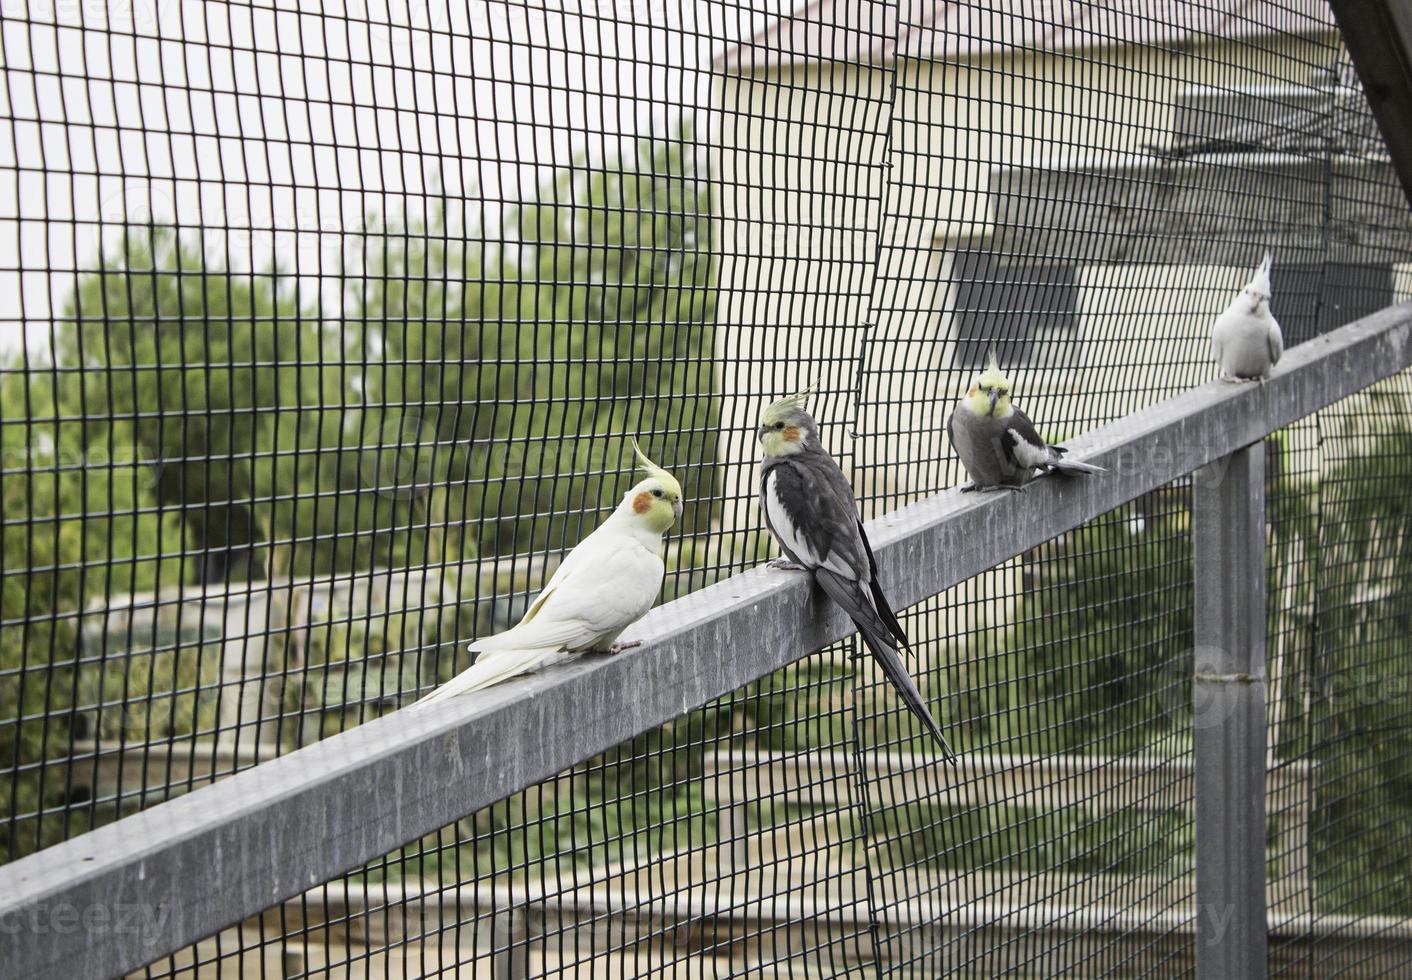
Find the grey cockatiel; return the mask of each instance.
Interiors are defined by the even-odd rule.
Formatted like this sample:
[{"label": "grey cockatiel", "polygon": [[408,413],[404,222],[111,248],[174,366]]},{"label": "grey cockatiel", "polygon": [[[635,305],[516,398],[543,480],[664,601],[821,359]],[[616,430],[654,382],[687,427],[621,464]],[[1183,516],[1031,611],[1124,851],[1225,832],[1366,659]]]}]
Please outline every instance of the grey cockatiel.
[{"label": "grey cockatiel", "polygon": [[1022,490],[1036,475],[1056,471],[1065,475],[1104,472],[1103,468],[1064,458],[1065,449],[1046,444],[1026,415],[1012,404],[1010,382],[1000,370],[992,353],[987,365],[958,404],[947,423],[948,435],[971,479],[962,491]]},{"label": "grey cockatiel", "polygon": [[820,442],[817,422],[804,410],[808,392],[772,403],[765,412],[757,434],[764,448],[761,485],[761,505],[767,524],[790,561],[785,566],[810,570],[824,591],[849,614],[876,660],[911,712],[923,722],[949,760],[956,758],[907,671],[899,651],[907,649],[907,640],[877,580],[877,564],[861,523],[850,484]]},{"label": "grey cockatiel", "polygon": [[1264,381],[1282,355],[1284,346],[1281,328],[1270,311],[1271,288],[1270,277],[1271,255],[1267,252],[1251,280],[1214,323],[1212,331],[1212,352],[1224,378],[1237,381],[1248,380]]}]

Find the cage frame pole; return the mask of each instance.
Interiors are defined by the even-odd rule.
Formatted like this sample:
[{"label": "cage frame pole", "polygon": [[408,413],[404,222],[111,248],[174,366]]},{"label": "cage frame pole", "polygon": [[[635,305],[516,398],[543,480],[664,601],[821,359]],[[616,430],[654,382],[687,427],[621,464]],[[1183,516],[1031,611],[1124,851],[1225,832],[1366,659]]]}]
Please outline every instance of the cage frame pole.
[{"label": "cage frame pole", "polygon": [[1330,6],[1341,37],[1361,82],[1371,110],[1386,143],[1390,161],[1412,207],[1412,7],[1403,0],[1330,0]]},{"label": "cage frame pole", "polygon": [[1196,883],[1196,973],[1199,980],[1262,980],[1268,971],[1268,926],[1265,880],[1267,738],[1265,712],[1266,687],[1265,448],[1263,441],[1244,447],[1193,472],[1192,537],[1194,587],[1193,728]]}]

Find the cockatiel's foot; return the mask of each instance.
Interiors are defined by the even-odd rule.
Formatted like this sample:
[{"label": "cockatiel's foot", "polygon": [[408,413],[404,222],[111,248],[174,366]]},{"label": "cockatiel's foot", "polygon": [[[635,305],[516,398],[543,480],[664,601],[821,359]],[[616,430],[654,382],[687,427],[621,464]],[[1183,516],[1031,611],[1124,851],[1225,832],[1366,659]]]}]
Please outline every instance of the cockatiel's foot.
[{"label": "cockatiel's foot", "polygon": [[974,492],[979,489],[973,481],[969,481],[959,487],[959,491],[963,493]]},{"label": "cockatiel's foot", "polygon": [[776,558],[766,563],[766,567],[774,570],[795,571],[804,571],[808,570],[805,566],[785,558]]},{"label": "cockatiel's foot", "polygon": [[642,646],[643,640],[633,640],[635,641],[615,642],[604,652],[608,655],[613,655]]}]

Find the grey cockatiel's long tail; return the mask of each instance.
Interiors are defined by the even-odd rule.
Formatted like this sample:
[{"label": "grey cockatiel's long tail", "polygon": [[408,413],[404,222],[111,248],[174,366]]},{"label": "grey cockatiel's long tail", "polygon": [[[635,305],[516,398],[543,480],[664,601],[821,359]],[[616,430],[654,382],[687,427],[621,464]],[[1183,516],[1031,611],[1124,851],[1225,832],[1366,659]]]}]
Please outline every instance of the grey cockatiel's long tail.
[{"label": "grey cockatiel's long tail", "polygon": [[1064,454],[1069,451],[1064,447],[1048,446],[1050,457],[1048,461],[1040,466],[1043,471],[1064,475],[1071,475],[1083,473],[1102,473],[1107,471],[1102,467],[1065,458]]},{"label": "grey cockatiel's long tail", "polygon": [[[954,763],[956,756],[907,671],[899,651],[898,638],[891,631],[885,617],[893,617],[890,609],[884,614],[885,606],[874,608],[872,597],[864,594],[857,581],[845,578],[822,566],[814,571],[815,579],[824,590],[852,619],[873,656],[906,706],[926,727],[939,744],[946,759]],[[905,640],[900,644],[905,649]]]},{"label": "grey cockatiel's long tail", "polygon": [[866,552],[868,561],[870,591],[873,605],[884,622],[890,634],[902,648],[910,653],[909,642],[886,596],[879,585],[877,563],[861,519],[856,521],[859,538]]},{"label": "grey cockatiel's long tail", "polygon": [[767,454],[762,464],[761,505],[767,523],[789,560],[812,572],[819,585],[852,619],[867,646],[903,702],[935,738],[948,762],[956,757],[906,669],[900,652],[908,650],[906,637],[878,581],[876,560],[857,512],[852,490],[837,464],[818,442],[817,424],[802,408],[802,395],[771,405],[759,432]]}]

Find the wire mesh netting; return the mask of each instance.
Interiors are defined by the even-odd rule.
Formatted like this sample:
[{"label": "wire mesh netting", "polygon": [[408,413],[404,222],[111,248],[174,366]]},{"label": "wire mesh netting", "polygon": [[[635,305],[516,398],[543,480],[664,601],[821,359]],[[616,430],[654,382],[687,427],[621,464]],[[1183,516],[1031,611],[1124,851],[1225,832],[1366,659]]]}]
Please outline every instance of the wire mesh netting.
[{"label": "wire mesh netting", "polygon": [[[468,664],[465,642],[514,624],[559,562],[631,483],[630,435],[681,479],[690,502],[670,540],[664,601],[754,565],[773,551],[755,504],[756,419],[766,400],[813,384],[824,437],[872,517],[962,481],[943,422],[991,348],[1044,434],[1059,442],[1213,378],[1208,329],[1270,248],[1275,312],[1291,346],[1412,294],[1412,221],[1328,9],[1316,0],[1152,4],[534,2],[482,0],[286,8],[137,0],[3,7],[0,272],[1,838],[9,861],[401,707]],[[1179,480],[905,612],[917,679],[963,758],[949,771],[852,641],[816,654],[147,968],[145,976],[340,975],[1188,975],[1193,956],[1192,607],[1189,482]],[[1281,976],[1392,975],[1412,969],[1412,750],[1409,383],[1405,374],[1269,439],[1270,958]]]}]

